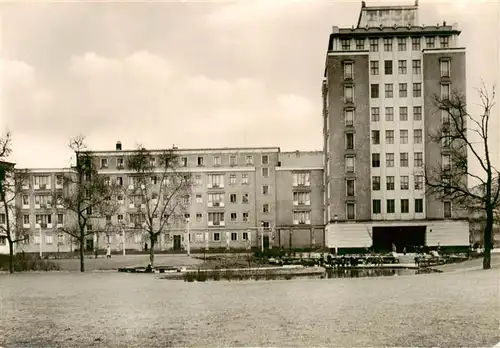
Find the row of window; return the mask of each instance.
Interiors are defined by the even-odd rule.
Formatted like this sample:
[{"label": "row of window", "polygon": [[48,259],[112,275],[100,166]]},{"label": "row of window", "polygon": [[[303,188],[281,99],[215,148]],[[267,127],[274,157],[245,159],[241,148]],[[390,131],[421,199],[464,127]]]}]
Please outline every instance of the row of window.
[{"label": "row of window", "polygon": [[[33,176],[33,188],[36,190],[43,190],[47,189],[48,190],[52,188],[52,176],[50,175],[37,175]],[[55,188],[62,188],[64,180],[63,175],[56,175],[55,178]],[[26,179],[27,180],[23,180],[22,184],[22,188],[25,189],[29,189],[30,187],[30,181]]]},{"label": "row of window", "polygon": [[[347,220],[356,220],[356,202],[346,202],[346,216]],[[450,200],[443,202],[443,218],[452,218],[452,209]],[[385,213],[388,214],[395,214],[396,208],[396,200],[392,199],[387,199]],[[400,199],[400,212],[407,215],[410,211],[410,203],[409,199]],[[373,200],[372,205],[372,213],[375,215],[382,214],[382,204],[381,200]],[[423,213],[423,199],[415,199],[414,202],[413,211],[416,213]]]},{"label": "row of window", "polygon": [[[450,77],[451,58],[440,58],[440,77]],[[344,64],[344,79],[353,79],[353,63],[349,62]],[[417,59],[412,61],[412,73],[416,75],[420,75],[422,66],[421,65],[421,59]],[[393,60],[384,60],[384,75],[393,75]],[[407,60],[398,60],[398,74],[403,75],[407,74]],[[379,75],[379,61],[374,60],[370,62],[370,75]],[[401,86],[400,89],[401,92]]]},{"label": "row of window", "polygon": [[[413,188],[417,191],[419,190],[423,190],[424,186],[424,177],[421,175],[414,175],[414,184]],[[400,190],[409,190],[410,184],[409,176],[402,175],[404,176],[400,176]],[[372,191],[379,191],[381,188],[381,176],[372,176]],[[395,190],[395,176],[385,176],[386,186],[386,190]]]},{"label": "row of window", "polygon": [[[358,39],[341,39],[340,43],[342,51],[351,51],[353,42],[354,40],[356,50],[365,50],[366,40],[367,39],[362,38]],[[407,51],[408,47],[408,37],[397,37],[397,51]],[[411,37],[411,47],[412,51],[421,51],[422,47],[422,37]],[[369,50],[372,52],[379,52],[379,46],[380,38],[369,38]],[[394,38],[383,38],[383,47],[385,52],[389,52],[393,51]],[[440,48],[449,48],[450,42],[450,36],[439,36]],[[436,48],[436,37],[425,37],[425,48]]]},{"label": "row of window", "polygon": [[[222,165],[222,156],[218,155],[212,157],[212,162],[213,166],[218,166]],[[110,160],[107,158],[100,158],[100,167],[103,169],[109,168],[109,164]],[[229,155],[229,165],[234,166],[238,165],[238,157],[235,155]],[[254,155],[245,155],[245,165],[254,165]],[[116,160],[116,164],[118,169],[124,169],[124,161],[123,157],[117,157]],[[179,157],[179,166],[184,167],[188,167],[188,157]],[[205,156],[198,156],[195,163],[199,166],[205,166]],[[269,165],[269,155],[261,155],[261,165]],[[156,165],[156,158],[152,157],[150,161],[150,166],[155,167]]]},{"label": "row of window", "polygon": [[[422,133],[422,129],[413,129],[413,144],[421,144],[423,139]],[[394,144],[394,138],[395,130],[385,130],[385,144]],[[404,129],[399,130],[400,134],[400,138],[399,143],[402,144],[408,144],[409,140],[408,130]],[[380,145],[380,130],[373,130],[371,136],[373,145]]]},{"label": "row of window", "polygon": [[[414,152],[414,167],[423,167],[423,152]],[[372,153],[372,167],[375,168],[380,167],[381,161],[381,153]],[[386,167],[394,167],[394,153],[386,153]],[[400,153],[400,166],[408,166],[408,153]]]},{"label": "row of window", "polygon": [[[370,111],[371,115],[371,122],[380,122],[380,107],[371,107]],[[408,111],[408,107],[402,105],[399,109],[399,121],[409,121]],[[394,111],[394,107],[384,107],[385,119],[387,121],[394,121],[394,117],[395,115]],[[413,106],[413,120],[418,121],[422,120],[422,106]]]},{"label": "row of window", "polygon": [[[384,98],[394,98],[394,83],[384,83]],[[412,84],[412,97],[417,98],[422,97],[422,83],[418,82]],[[374,99],[380,97],[379,84],[370,84],[370,97]],[[408,92],[407,83],[399,83],[399,97],[408,97]]]}]

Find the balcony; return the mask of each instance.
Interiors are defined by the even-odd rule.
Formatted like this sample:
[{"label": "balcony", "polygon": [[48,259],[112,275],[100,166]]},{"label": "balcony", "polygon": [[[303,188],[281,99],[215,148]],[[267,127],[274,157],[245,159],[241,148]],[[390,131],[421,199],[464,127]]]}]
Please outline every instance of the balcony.
[{"label": "balcony", "polygon": [[215,202],[209,201],[208,203],[207,201],[207,206],[210,207],[224,207],[225,205],[225,203],[223,202]]},{"label": "balcony", "polygon": [[208,221],[208,226],[225,226],[225,221]]},{"label": "balcony", "polygon": [[123,170],[124,168],[124,167],[123,163],[119,163],[118,165],[117,163],[117,169],[119,170]]},{"label": "balcony", "polygon": [[309,225],[311,224],[311,220],[294,220],[293,223],[295,225]]}]

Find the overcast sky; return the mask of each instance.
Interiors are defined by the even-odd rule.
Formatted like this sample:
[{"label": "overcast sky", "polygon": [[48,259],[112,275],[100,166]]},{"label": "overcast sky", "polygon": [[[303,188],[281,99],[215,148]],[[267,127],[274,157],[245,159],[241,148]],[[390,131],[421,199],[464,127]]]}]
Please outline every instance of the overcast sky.
[{"label": "overcast sky", "polygon": [[[91,3],[9,3],[0,5],[2,15],[1,72],[2,106],[0,118],[0,131],[11,130],[14,138],[14,159],[22,167],[67,167],[72,153],[67,147],[69,137],[81,133],[87,136],[89,147],[95,150],[113,149],[116,141],[121,140],[125,149],[134,148],[139,142],[148,148],[164,148],[176,144],[182,148],[237,146],[279,146],[284,150],[322,150],[321,89],[328,38],[333,25],[349,27],[357,22],[361,1],[248,1],[237,2],[197,2],[113,3],[102,1]],[[462,31],[459,44],[467,47],[469,102],[476,102],[473,87],[479,86],[481,77],[489,85],[499,80],[499,1],[484,2],[457,0],[439,2],[420,0],[420,24],[434,25],[444,20],[458,23]],[[412,4],[414,0],[401,0],[395,4]],[[368,6],[378,2],[367,1]],[[500,132],[497,122],[494,127]]]}]

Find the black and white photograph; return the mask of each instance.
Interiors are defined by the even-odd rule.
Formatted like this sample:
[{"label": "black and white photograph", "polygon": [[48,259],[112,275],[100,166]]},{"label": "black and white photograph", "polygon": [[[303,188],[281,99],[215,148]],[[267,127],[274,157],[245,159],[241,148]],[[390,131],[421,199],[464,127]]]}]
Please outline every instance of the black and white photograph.
[{"label": "black and white photograph", "polygon": [[8,0],[0,2],[0,348],[253,347],[434,347],[500,348],[500,117],[497,97],[500,80],[500,0]]}]

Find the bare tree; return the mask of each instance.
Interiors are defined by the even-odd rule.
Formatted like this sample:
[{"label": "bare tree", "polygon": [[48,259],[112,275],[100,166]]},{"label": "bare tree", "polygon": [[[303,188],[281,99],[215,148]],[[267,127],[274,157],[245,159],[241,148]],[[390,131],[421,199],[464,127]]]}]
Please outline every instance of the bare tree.
[{"label": "bare tree", "polygon": [[85,272],[84,259],[84,255],[85,243],[87,236],[93,235],[94,231],[91,227],[93,221],[98,221],[113,214],[117,209],[113,196],[118,190],[115,184],[111,182],[109,178],[98,174],[97,165],[91,151],[86,151],[85,138],[82,136],[78,136],[71,139],[69,147],[76,153],[76,163],[71,172],[65,175],[63,181],[63,189],[55,192],[55,201],[64,208],[67,212],[72,214],[73,221],[60,229],[63,232],[74,238],[79,248],[80,260],[80,271]]},{"label": "bare tree", "polygon": [[132,171],[131,176],[133,184],[129,189],[127,194],[131,202],[134,202],[137,213],[131,216],[130,222],[139,228],[143,228],[147,233],[150,244],[150,263],[154,268],[154,249],[159,236],[172,222],[184,218],[188,208],[191,189],[191,179],[189,173],[179,171],[179,159],[174,150],[166,150],[157,155],[152,153],[141,146],[139,146],[136,152],[130,156],[127,163],[128,169]]},{"label": "bare tree", "polygon": [[14,273],[14,248],[15,244],[25,241],[29,236],[29,230],[24,229],[22,225],[21,216],[19,209],[16,205],[16,199],[21,191],[22,184],[26,177],[23,171],[16,171],[13,164],[4,160],[12,153],[11,142],[11,133],[6,133],[5,137],[0,137],[0,214],[4,214],[5,220],[4,224],[0,226],[0,231],[4,231],[9,247],[9,272]]},{"label": "bare tree", "polygon": [[[430,135],[431,141],[436,142],[442,145],[444,157],[441,165],[426,164],[425,171],[425,177],[427,193],[442,199],[450,200],[457,206],[468,211],[479,211],[486,219],[486,224],[484,230],[484,250],[483,269],[491,269],[491,251],[493,240],[492,233],[495,213],[500,201],[500,172],[493,166],[490,149],[491,135],[490,131],[491,113],[495,105],[495,86],[490,93],[483,83],[483,87],[477,90],[480,100],[481,111],[479,115],[472,115],[467,110],[464,96],[453,91],[446,100],[435,96],[435,105],[442,114],[442,126],[438,131]],[[468,153],[472,154],[471,159],[479,164],[480,174],[473,173],[470,169],[468,158]],[[478,186],[471,189],[468,185],[469,180],[479,182]]]}]

